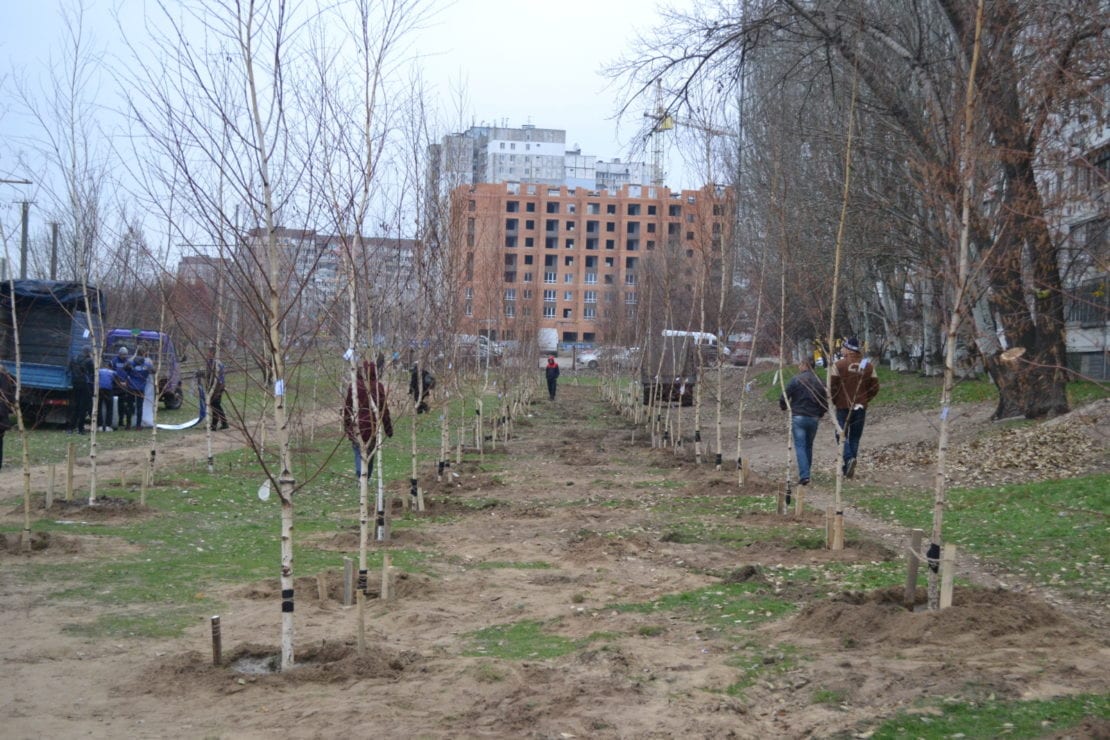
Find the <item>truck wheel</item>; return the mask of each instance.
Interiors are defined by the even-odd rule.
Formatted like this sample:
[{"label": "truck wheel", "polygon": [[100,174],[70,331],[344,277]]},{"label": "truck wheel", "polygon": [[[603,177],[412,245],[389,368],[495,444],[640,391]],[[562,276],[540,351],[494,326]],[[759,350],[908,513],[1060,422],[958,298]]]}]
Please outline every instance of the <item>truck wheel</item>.
[{"label": "truck wheel", "polygon": [[165,398],[164,404],[166,409],[171,410],[175,410],[180,409],[183,403],[183,396],[182,392],[179,388],[178,390]]},{"label": "truck wheel", "polygon": [[591,369],[597,369],[599,365],[598,361],[596,360],[591,360],[588,364],[588,368]]}]

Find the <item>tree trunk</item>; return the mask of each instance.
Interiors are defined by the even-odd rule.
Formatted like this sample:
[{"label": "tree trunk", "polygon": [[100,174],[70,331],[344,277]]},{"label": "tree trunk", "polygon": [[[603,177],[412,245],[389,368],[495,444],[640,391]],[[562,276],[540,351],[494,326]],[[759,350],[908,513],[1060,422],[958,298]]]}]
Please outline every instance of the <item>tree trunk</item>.
[{"label": "tree trunk", "polygon": [[997,420],[1022,416],[1031,419],[1067,413],[1068,407],[1064,384],[1058,380],[1059,369],[1051,366],[1044,366],[1027,359],[1024,348],[1014,348],[1003,352],[999,352],[985,358],[986,369],[998,388],[999,400],[993,418]]}]

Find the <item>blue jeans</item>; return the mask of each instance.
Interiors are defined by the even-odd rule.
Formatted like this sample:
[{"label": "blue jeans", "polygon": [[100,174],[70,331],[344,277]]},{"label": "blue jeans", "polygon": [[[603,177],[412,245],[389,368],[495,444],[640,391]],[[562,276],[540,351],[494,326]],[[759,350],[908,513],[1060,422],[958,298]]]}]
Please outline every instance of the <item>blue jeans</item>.
[{"label": "blue jeans", "polygon": [[[354,468],[356,478],[361,476],[361,461],[362,463],[360,443],[354,441],[352,445],[354,456]],[[369,452],[368,468],[366,477],[371,478],[373,474],[375,450],[372,448]]]},{"label": "blue jeans", "polygon": [[810,476],[813,453],[813,444],[818,430],[819,418],[806,416],[793,415],[791,427],[799,472],[799,480],[808,480]]},{"label": "blue jeans", "polygon": [[845,465],[851,460],[857,457],[859,445],[866,419],[866,409],[851,410],[838,408],[835,413],[839,427],[845,431],[845,440],[843,450],[843,461]]}]

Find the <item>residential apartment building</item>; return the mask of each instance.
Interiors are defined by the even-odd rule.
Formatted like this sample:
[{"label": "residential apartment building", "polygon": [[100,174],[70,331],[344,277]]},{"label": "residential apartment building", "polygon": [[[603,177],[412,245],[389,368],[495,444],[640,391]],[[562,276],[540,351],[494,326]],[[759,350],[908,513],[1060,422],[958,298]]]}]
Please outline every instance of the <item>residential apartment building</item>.
[{"label": "residential apartment building", "polygon": [[508,181],[595,189],[615,188],[628,184],[646,184],[650,182],[649,168],[644,163],[623,162],[619,159],[601,160],[595,155],[583,154],[580,147],[566,148],[566,130],[542,128],[527,124],[518,128],[505,126],[482,125],[469,127],[466,131],[445,136],[441,143],[429,148],[430,182],[449,183],[452,187],[464,184],[495,183]]},{"label": "residential apartment building", "polygon": [[510,182],[459,187],[452,200],[452,249],[457,251],[459,333],[486,335],[495,339],[528,341],[541,328],[556,328],[562,342],[613,343],[632,341],[642,305],[644,279],[649,269],[664,270],[687,290],[698,280],[700,259],[710,259],[719,265],[721,248],[731,232],[731,190],[715,187],[672,193],[668,188],[634,185],[611,191]]}]

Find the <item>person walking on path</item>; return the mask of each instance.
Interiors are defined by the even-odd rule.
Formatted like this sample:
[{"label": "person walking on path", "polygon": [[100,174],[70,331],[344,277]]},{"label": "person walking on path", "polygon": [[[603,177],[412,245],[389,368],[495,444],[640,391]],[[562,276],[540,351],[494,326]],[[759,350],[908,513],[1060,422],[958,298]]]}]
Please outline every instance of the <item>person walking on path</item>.
[{"label": "person walking on path", "polygon": [[838,428],[844,432],[842,472],[846,478],[853,478],[856,466],[859,444],[865,426],[867,405],[879,393],[879,383],[873,364],[861,354],[859,340],[853,337],[846,340],[842,346],[842,358],[830,366],[830,394],[835,408]]},{"label": "person walking on path", "polygon": [[363,363],[356,376],[357,394],[357,417],[356,419],[355,397],[351,387],[348,386],[342,417],[344,431],[353,446],[355,477],[362,477],[362,454],[365,447],[367,459],[366,474],[368,478],[372,475],[377,441],[377,424],[380,417],[383,431],[387,437],[393,437],[393,429],[384,386],[378,381],[375,365],[367,361]]},{"label": "person walking on path", "polygon": [[799,485],[808,485],[810,480],[814,440],[816,436],[820,419],[829,408],[824,385],[812,369],[812,361],[807,358],[800,361],[798,365],[799,373],[786,385],[785,394],[779,399],[780,409],[791,411],[791,428],[799,474]]},{"label": "person walking on path", "polygon": [[72,433],[85,434],[85,419],[90,416],[93,385],[93,374],[96,369],[91,354],[91,348],[86,346],[80,352],[70,363],[71,389],[69,408],[68,431]]},{"label": "person walking on path", "polygon": [[209,427],[211,431],[226,430],[229,426],[225,412],[222,406],[222,399],[225,389],[225,365],[216,358],[217,347],[213,345],[209,347],[206,360],[204,377],[205,391],[209,394],[210,400],[209,408],[210,416]]},{"label": "person walking on path", "polygon": [[557,388],[557,381],[560,374],[560,369],[558,364],[554,355],[550,355],[545,370],[546,382],[551,402],[555,400]]}]

